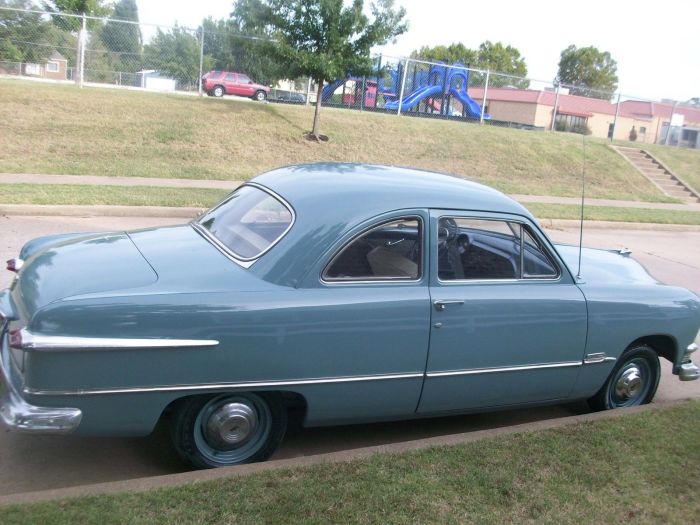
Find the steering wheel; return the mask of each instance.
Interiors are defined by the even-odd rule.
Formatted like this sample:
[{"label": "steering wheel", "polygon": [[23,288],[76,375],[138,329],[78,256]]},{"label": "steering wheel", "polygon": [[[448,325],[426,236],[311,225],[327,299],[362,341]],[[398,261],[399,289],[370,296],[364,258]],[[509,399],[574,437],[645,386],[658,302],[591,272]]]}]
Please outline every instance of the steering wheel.
[{"label": "steering wheel", "polygon": [[438,234],[439,244],[449,244],[453,242],[458,237],[459,233],[459,228],[455,220],[451,218],[446,218],[441,220],[439,225]]}]

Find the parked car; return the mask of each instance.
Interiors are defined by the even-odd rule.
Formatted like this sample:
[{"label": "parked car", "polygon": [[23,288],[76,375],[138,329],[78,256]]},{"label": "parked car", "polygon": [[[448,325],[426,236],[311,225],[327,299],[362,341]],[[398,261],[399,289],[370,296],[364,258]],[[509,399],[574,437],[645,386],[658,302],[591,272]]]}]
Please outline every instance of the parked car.
[{"label": "parked car", "polygon": [[226,94],[252,98],[258,101],[265,101],[271,88],[256,83],[246,75],[241,73],[224,71],[211,71],[202,76],[202,89],[210,96],[221,97]]},{"label": "parked car", "polygon": [[623,252],[583,249],[581,280],[576,277],[578,248],[552,244],[528,210],[496,190],[451,176],[399,168],[348,164],[313,164],[281,168],[254,178],[190,224],[127,232],[57,235],[30,240],[7,266],[17,274],[10,288],[0,293],[4,390],[0,414],[7,427],[33,432],[73,432],[84,435],[134,436],[150,434],[161,417],[168,418],[176,451],[196,467],[214,467],[262,460],[271,455],[284,435],[289,411],[301,413],[306,426],[402,419],[587,400],[596,411],[650,403],[660,379],[659,357],[669,360],[680,380],[696,380],[700,374],[690,358],[700,326],[700,299],[688,290],[658,283]]},{"label": "parked car", "polygon": [[306,96],[301,93],[291,91],[287,91],[277,90],[275,93],[274,100],[278,101],[302,104],[306,103]]}]

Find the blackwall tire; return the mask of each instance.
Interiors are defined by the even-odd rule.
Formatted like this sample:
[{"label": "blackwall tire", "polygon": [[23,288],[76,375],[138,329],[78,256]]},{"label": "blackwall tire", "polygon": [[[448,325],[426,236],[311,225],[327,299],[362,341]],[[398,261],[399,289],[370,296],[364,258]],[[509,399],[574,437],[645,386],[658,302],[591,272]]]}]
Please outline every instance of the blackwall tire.
[{"label": "blackwall tire", "polygon": [[592,410],[599,411],[643,405],[651,402],[657,390],[660,377],[660,365],[657,353],[647,345],[640,345],[628,349],[622,354],[602,388],[592,397],[587,401]]},{"label": "blackwall tire", "polygon": [[176,450],[185,461],[197,468],[212,468],[264,461],[274,453],[285,434],[287,425],[287,411],[278,393],[225,393],[216,395],[198,396],[185,399],[178,406],[171,424],[171,437]]}]

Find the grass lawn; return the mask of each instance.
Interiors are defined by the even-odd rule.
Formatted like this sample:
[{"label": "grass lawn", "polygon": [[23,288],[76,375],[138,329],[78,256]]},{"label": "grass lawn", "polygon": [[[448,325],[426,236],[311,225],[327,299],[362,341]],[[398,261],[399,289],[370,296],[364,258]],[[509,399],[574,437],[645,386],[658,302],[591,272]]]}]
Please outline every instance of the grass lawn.
[{"label": "grass lawn", "polygon": [[135,494],[109,495],[2,508],[3,523],[101,524],[122,523],[285,523],[542,523],[697,523],[700,482],[696,469],[700,462],[700,402],[695,401],[679,406],[534,433],[505,436],[460,445],[392,455],[383,454],[347,462],[281,470]]},{"label": "grass lawn", "polygon": [[[584,218],[589,220],[664,224],[679,224],[700,225],[700,212],[692,212],[673,210],[629,208],[623,208],[603,206],[594,206],[586,205],[584,212]],[[580,219],[580,206],[574,205],[528,203],[524,205],[539,219]]]},{"label": "grass lawn", "polygon": [[40,204],[63,205],[108,205],[194,207],[209,208],[230,192],[226,190],[198,188],[179,188],[140,186],[136,187],[119,186],[71,185],[62,184],[50,185],[26,184],[0,184],[0,204]]},{"label": "grass lawn", "polygon": [[[583,143],[579,135],[505,129],[493,126],[325,108],[321,114],[322,131],[332,139],[327,143],[310,143],[302,137],[311,124],[313,107],[271,104],[101,89],[51,85],[24,81],[0,80],[0,116],[4,131],[0,136],[0,172],[79,174],[243,180],[270,168],[298,162],[333,160],[400,165],[454,173],[486,183],[508,193],[579,196]],[[653,201],[670,201],[602,140],[587,138],[586,169],[590,197]]]}]

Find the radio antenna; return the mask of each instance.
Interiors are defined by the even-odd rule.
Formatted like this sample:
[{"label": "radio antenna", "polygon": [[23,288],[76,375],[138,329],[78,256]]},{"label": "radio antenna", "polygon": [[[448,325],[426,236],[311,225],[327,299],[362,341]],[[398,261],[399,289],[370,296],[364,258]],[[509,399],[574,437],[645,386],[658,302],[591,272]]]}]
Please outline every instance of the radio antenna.
[{"label": "radio antenna", "polygon": [[581,176],[581,212],[580,225],[579,246],[578,265],[577,280],[581,280],[582,244],[584,217],[585,189],[585,176],[586,158],[585,135],[582,135],[582,152],[583,154]]}]

